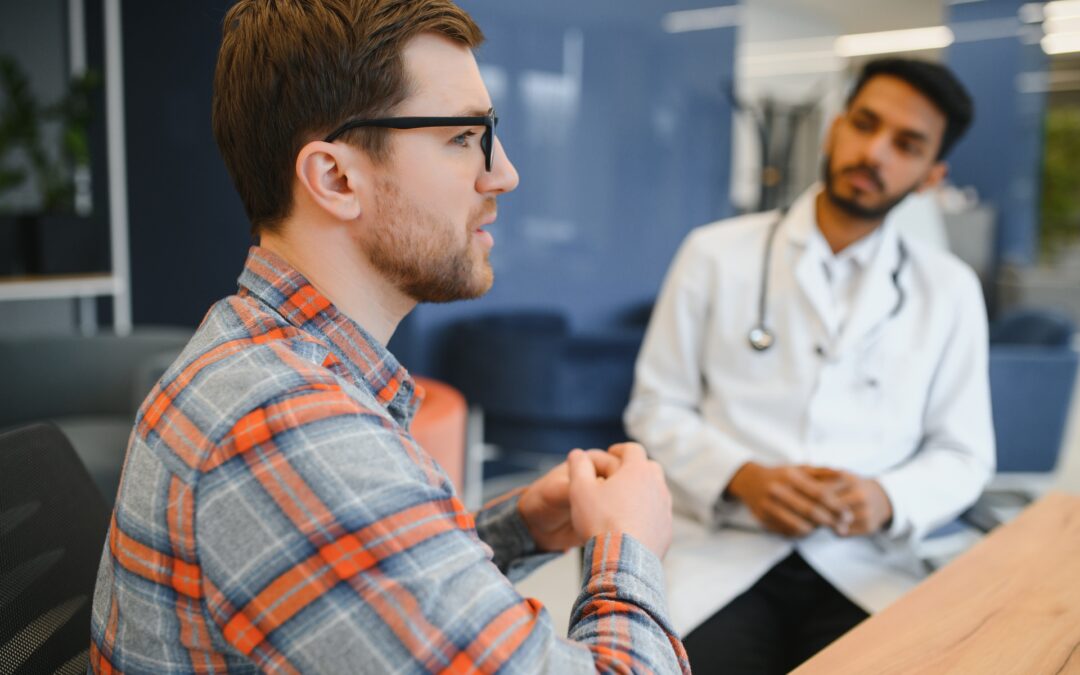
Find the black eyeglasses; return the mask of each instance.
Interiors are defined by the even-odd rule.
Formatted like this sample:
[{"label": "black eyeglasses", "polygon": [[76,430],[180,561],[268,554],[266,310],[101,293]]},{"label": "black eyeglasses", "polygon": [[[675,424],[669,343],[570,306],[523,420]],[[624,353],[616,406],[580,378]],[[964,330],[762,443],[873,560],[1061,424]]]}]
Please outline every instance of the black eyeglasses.
[{"label": "black eyeglasses", "polygon": [[493,108],[486,116],[442,117],[397,117],[373,119],[355,119],[347,121],[328,135],[323,141],[333,142],[350,129],[365,127],[374,127],[396,129],[407,129],[466,126],[484,126],[485,130],[480,140],[480,146],[484,153],[486,170],[490,173],[492,166],[495,128],[498,122]]}]

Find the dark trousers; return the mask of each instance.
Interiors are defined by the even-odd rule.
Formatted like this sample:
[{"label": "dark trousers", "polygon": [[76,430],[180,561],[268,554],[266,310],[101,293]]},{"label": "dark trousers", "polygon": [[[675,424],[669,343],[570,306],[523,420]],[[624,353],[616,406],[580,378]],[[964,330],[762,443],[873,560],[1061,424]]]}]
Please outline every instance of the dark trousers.
[{"label": "dark trousers", "polygon": [[699,675],[716,673],[733,674],[758,674],[787,673],[816,653],[868,616],[866,612],[846,598],[807,564],[796,551],[778,563],[750,589],[737,597],[687,636],[684,642],[693,672]]}]

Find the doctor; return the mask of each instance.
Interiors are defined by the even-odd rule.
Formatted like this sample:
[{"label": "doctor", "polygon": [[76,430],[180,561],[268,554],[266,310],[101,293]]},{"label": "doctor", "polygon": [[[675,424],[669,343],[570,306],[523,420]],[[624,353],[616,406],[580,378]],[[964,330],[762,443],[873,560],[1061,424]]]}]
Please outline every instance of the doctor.
[{"label": "doctor", "polygon": [[695,672],[787,672],[919,581],[920,570],[911,547],[921,536],[954,518],[976,500],[995,467],[987,371],[987,327],[981,289],[973,272],[951,255],[900,237],[888,214],[909,194],[931,188],[947,174],[944,157],[970,124],[973,104],[962,85],[941,65],[900,59],[869,62],[826,137],[822,185],[812,187],[786,211],[744,216],[695,229],[683,244],[664,283],[637,363],[635,387],[625,417],[628,430],[665,468],[681,520],[666,563],[671,609]]}]

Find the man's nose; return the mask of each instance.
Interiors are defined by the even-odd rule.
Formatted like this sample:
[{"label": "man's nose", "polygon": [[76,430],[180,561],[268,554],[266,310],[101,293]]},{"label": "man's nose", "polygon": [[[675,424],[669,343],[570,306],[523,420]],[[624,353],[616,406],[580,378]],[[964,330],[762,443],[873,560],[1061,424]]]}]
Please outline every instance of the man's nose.
[{"label": "man's nose", "polygon": [[512,191],[516,188],[519,182],[518,172],[510,160],[497,136],[493,139],[495,146],[493,150],[491,171],[485,171],[480,174],[477,185],[477,191],[486,194],[500,194]]},{"label": "man's nose", "polygon": [[865,163],[876,168],[878,166],[887,159],[892,150],[892,144],[891,139],[887,133],[883,132],[879,132],[872,135],[864,147]]}]

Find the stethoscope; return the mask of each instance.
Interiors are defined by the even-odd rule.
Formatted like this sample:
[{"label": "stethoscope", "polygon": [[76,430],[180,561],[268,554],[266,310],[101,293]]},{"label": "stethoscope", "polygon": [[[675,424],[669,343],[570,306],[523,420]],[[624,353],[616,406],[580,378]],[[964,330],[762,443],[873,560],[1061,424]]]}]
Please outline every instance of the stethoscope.
[{"label": "stethoscope", "polygon": [[[763,257],[762,275],[759,286],[758,313],[757,323],[751,328],[748,334],[748,340],[751,346],[755,351],[762,352],[767,350],[775,343],[775,334],[766,324],[766,310],[771,253],[776,234],[789,209],[784,208],[770,226],[766,241]],[[898,250],[899,258],[896,266],[891,273],[892,282],[897,291],[898,298],[896,304],[888,316],[890,320],[899,314],[904,304],[906,297],[905,293],[899,282],[899,277],[908,259],[907,249],[903,241],[898,238]]]}]

